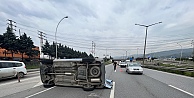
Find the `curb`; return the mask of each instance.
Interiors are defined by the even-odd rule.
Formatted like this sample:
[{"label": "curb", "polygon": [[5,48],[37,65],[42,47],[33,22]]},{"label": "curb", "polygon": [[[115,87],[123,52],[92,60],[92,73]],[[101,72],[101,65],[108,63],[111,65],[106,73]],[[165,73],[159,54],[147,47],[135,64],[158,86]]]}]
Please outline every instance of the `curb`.
[{"label": "curb", "polygon": [[38,71],[41,69],[37,68],[39,69],[27,69],[27,72],[31,72]]}]

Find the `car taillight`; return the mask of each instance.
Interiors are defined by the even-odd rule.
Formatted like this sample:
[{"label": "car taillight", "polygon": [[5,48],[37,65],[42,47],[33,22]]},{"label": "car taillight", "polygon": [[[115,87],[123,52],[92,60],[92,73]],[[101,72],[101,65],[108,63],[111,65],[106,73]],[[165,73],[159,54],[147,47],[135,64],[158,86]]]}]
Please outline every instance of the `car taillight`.
[{"label": "car taillight", "polygon": [[26,68],[26,66],[23,67]]}]

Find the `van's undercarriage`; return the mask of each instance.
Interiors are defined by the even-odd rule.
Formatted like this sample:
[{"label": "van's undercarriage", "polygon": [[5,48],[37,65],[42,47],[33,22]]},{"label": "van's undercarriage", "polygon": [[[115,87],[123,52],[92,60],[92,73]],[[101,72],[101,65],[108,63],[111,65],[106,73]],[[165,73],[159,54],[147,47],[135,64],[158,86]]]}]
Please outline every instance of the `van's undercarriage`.
[{"label": "van's undercarriage", "polygon": [[106,87],[108,88],[112,88],[112,80],[109,80],[105,79],[105,66],[101,61],[94,59],[59,59],[55,60],[42,60],[41,62],[40,71],[41,79],[45,87],[48,86],[56,85],[67,86],[74,86],[83,87],[84,90],[92,90],[95,88],[102,88]]}]

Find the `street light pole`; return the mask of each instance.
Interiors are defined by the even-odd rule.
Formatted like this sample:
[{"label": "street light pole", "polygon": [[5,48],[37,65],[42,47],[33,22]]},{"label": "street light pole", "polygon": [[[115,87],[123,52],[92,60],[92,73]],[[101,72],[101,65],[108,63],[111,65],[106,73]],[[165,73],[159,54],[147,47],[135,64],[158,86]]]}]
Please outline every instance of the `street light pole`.
[{"label": "street light pole", "polygon": [[178,43],[177,43],[180,47],[181,45],[181,55],[179,64],[181,64],[182,52],[183,48],[182,50],[182,45]]},{"label": "street light pole", "polygon": [[137,59],[138,57],[138,49],[140,48],[137,48]]},{"label": "street light pole", "polygon": [[138,25],[141,26],[146,27],[146,33],[145,38],[144,51],[143,59],[143,63],[144,65],[145,57],[146,45],[147,40],[146,42],[147,38],[147,33],[148,27],[158,24],[162,23],[163,22],[159,22],[157,23],[152,24],[150,25],[146,25],[136,24],[134,25]]},{"label": "street light pole", "polygon": [[64,18],[68,18],[68,16],[66,16],[62,18],[58,23],[56,29],[55,36],[55,40],[56,44],[55,42],[56,46],[56,60],[58,58],[57,55],[57,43],[58,45],[56,35],[58,27],[61,22]]}]

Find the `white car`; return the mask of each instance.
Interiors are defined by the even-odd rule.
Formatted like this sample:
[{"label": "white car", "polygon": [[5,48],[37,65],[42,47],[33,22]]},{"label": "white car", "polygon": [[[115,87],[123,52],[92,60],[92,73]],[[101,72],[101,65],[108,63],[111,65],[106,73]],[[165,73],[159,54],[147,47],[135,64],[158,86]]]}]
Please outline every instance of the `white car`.
[{"label": "white car", "polygon": [[127,63],[126,71],[128,74],[131,73],[143,74],[143,67],[142,69],[141,64],[137,63],[130,62],[132,63]]},{"label": "white car", "polygon": [[125,62],[120,62],[119,65],[121,67],[126,67],[127,65],[127,63]]},{"label": "white car", "polygon": [[18,76],[22,78],[25,77],[23,76],[27,74],[27,72],[26,67],[24,63],[23,62],[15,61],[0,61],[0,79],[4,78],[17,77]]}]

